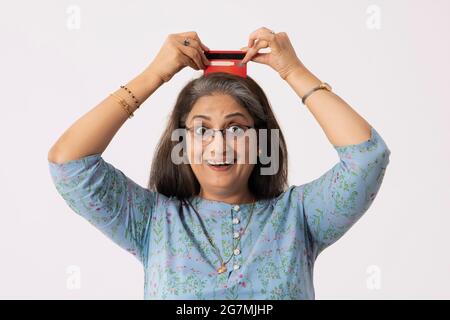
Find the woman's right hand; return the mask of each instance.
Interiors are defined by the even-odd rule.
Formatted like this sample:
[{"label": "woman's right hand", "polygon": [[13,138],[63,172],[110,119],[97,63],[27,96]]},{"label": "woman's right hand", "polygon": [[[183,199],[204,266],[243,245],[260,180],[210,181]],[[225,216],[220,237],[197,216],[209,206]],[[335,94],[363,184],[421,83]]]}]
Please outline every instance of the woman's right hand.
[{"label": "woman's right hand", "polygon": [[[195,70],[205,69],[209,62],[204,53],[204,52],[210,49],[202,43],[195,31],[182,33],[172,34],[168,35],[162,47],[157,55],[148,67],[145,72],[150,72],[160,77],[162,81],[167,82],[178,72],[188,65]],[[188,38],[190,43],[189,46],[185,46],[183,43],[186,38]]]}]

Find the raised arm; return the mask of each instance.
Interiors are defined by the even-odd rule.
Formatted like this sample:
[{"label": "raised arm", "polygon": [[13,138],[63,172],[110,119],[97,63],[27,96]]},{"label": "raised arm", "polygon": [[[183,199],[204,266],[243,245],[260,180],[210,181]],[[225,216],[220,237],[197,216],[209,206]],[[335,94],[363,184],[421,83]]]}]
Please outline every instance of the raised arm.
[{"label": "raised arm", "polygon": [[[121,247],[134,255],[142,262],[143,247],[148,223],[156,198],[156,194],[138,185],[121,171],[103,159],[101,155],[119,129],[128,118],[128,114],[113,97],[108,96],[98,105],[84,115],[68,128],[53,146],[48,154],[48,163],[51,176],[57,190],[72,210],[84,218]],[[126,87],[132,91],[137,99],[143,101],[161,85],[162,81],[148,70],[127,83]],[[132,111],[137,110],[132,100],[122,88],[114,92],[124,98],[133,107]]]},{"label": "raised arm", "polygon": [[[81,158],[85,156],[101,153],[105,150],[115,134],[128,118],[128,114],[118,102],[116,97],[108,95],[102,102],[84,115],[66,130],[51,148],[48,154],[48,161],[60,163]],[[164,83],[169,81],[175,74],[188,65],[196,70],[203,69],[209,63],[203,52],[207,47],[203,45],[195,32],[185,32],[187,33],[172,34],[168,36],[157,56],[145,70],[125,85],[134,95],[139,103],[141,104],[158,88]],[[127,100],[131,112],[135,111],[137,107],[134,99],[124,88],[119,88],[113,93]],[[190,46],[184,46],[182,43],[185,38],[190,38]]]},{"label": "raised arm", "polygon": [[[377,131],[342,99],[334,93],[326,90],[317,90],[305,100],[305,104],[324,131],[327,137],[339,155],[339,161],[335,166],[318,178],[298,188],[309,232],[313,241],[312,251],[315,258],[324,249],[342,237],[350,228],[369,208],[376,196],[382,183],[391,152]],[[322,82],[302,65],[290,73],[285,79],[301,98],[311,89]]]},{"label": "raised arm", "polygon": [[[343,100],[333,92],[321,89],[314,92],[306,98],[305,103],[338,153],[340,159],[338,163],[320,177],[310,182],[294,188],[302,205],[308,237],[311,238],[311,250],[314,258],[325,248],[342,236],[362,215],[368,208],[374,199],[380,187],[389,159],[390,151],[381,137],[375,129]],[[276,33],[272,30],[262,27],[251,33],[248,40],[248,46],[240,48],[247,52],[241,63],[252,61],[267,65],[279,73],[280,77],[288,83],[301,99],[322,82],[305,67],[297,55],[286,32]],[[258,53],[259,50],[268,47],[272,50],[267,53]]]},{"label": "raised arm", "polygon": [[[301,98],[310,90],[322,82],[306,68],[297,55],[292,45],[288,36],[285,32],[276,33],[268,28],[262,27],[251,33],[248,40],[248,46],[240,48],[241,50],[246,51],[246,55],[241,62],[246,63],[250,61],[267,65],[277,72],[281,78],[285,80]],[[367,140],[370,136],[370,125],[359,115],[344,101],[334,93],[323,90],[319,90],[310,95],[306,100],[306,105],[321,126],[330,142],[335,146],[339,146],[358,143]],[[257,51],[268,47],[272,50],[268,53],[260,53]]]},{"label": "raised arm", "polygon": [[[159,193],[142,187],[126,176],[123,172],[104,160],[101,155],[119,129],[129,117],[129,112],[133,112],[160,86],[171,79],[174,74],[186,66],[190,66],[196,69],[204,68],[201,55],[205,58],[196,33],[189,32],[169,36],[155,59],[144,71],[115,92],[113,96],[108,95],[103,101],[72,124],[53,145],[48,153],[48,162],[50,173],[57,190],[71,208],[100,230],[117,244],[143,261],[145,253],[144,249],[154,207],[157,202]],[[182,42],[186,37],[191,38],[191,47],[183,46]],[[121,104],[124,100],[130,107],[127,111]]]},{"label": "raised arm", "polygon": [[298,199],[301,203],[308,233],[311,239],[310,243],[314,245],[310,247],[313,257],[317,257],[320,252],[343,236],[362,216],[370,207],[378,193],[385,175],[386,169],[389,163],[390,151],[385,142],[375,129],[371,127],[371,137],[360,143],[334,147],[338,154],[340,160],[333,167],[319,177],[307,183],[294,187],[298,193]]},{"label": "raised arm", "polygon": [[[322,128],[328,139],[334,146],[342,146],[359,143],[369,139],[371,135],[370,128],[370,124],[363,118],[349,105],[335,93],[324,90],[318,90],[311,94],[305,101],[306,106]],[[305,67],[302,64],[295,69],[285,78],[286,82],[290,85],[301,99],[309,90],[322,83],[317,77]]]},{"label": "raised arm", "polygon": [[[82,158],[89,155],[98,154],[102,154],[114,136],[129,117],[126,111],[113,96],[109,95],[96,106],[78,119],[65,131],[53,145],[48,153],[48,161],[61,164],[65,162]],[[140,103],[144,102],[163,82],[150,68],[146,70],[124,85],[133,93]],[[113,93],[127,101],[131,108],[133,112],[138,108],[133,99],[126,90],[120,88]]]}]

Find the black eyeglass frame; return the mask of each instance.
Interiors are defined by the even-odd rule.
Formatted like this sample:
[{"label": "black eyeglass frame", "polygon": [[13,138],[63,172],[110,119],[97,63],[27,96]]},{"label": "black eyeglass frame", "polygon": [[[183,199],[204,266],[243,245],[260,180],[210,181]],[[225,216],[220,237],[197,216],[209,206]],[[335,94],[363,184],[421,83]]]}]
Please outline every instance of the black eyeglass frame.
[{"label": "black eyeglass frame", "polygon": [[[234,124],[222,129],[215,129],[207,128],[207,130],[210,130],[214,132],[210,137],[212,138],[215,137],[215,133],[218,132],[219,130],[222,134],[222,137],[226,136],[226,130],[234,126],[240,127],[244,127],[246,128],[244,132],[244,133],[248,130],[252,128],[256,129],[257,128],[253,126],[241,125]],[[188,132],[196,128],[192,127],[183,126],[182,128],[187,130]],[[235,137],[237,136],[232,133],[229,133],[233,136]],[[196,133],[193,130],[194,134]],[[203,135],[202,136],[203,138]]]}]

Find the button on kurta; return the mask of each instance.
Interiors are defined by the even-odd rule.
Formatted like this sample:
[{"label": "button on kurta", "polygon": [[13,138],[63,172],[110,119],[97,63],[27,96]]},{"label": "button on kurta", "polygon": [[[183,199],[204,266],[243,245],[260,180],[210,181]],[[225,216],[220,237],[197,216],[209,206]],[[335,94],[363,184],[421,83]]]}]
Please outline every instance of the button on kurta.
[{"label": "button on kurta", "polygon": [[233,237],[235,238],[239,238],[240,237],[240,233],[238,232],[234,232]]},{"label": "button on kurta", "polygon": [[232,222],[234,223],[232,224],[237,224],[241,221],[237,218],[233,218]]},{"label": "button on kurta", "polygon": [[236,205],[232,208],[236,211],[238,211],[240,209],[239,205]]},{"label": "button on kurta", "polygon": [[240,268],[240,265],[236,264],[233,266],[234,271],[235,270],[236,270]]},{"label": "button on kurta", "polygon": [[236,248],[233,253],[235,254],[233,255],[239,255],[240,253],[240,249]]}]

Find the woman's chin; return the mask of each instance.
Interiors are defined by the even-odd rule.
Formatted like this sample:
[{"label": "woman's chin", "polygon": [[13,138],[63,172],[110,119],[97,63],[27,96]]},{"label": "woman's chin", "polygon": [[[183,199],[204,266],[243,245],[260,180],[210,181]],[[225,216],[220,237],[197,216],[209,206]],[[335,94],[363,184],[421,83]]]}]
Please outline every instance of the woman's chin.
[{"label": "woman's chin", "polygon": [[216,170],[215,168],[205,168],[203,179],[207,180],[209,185],[219,188],[228,188],[232,187],[239,179],[233,167],[220,170]]}]

